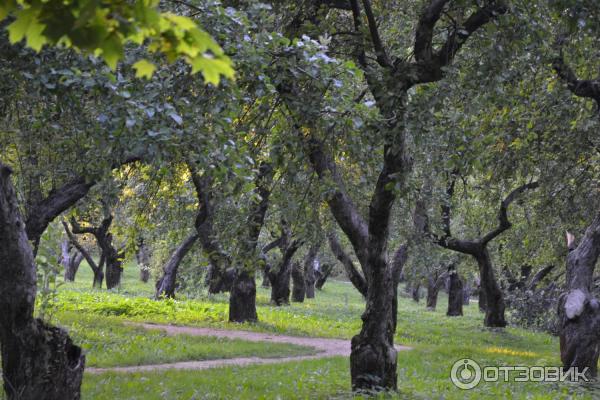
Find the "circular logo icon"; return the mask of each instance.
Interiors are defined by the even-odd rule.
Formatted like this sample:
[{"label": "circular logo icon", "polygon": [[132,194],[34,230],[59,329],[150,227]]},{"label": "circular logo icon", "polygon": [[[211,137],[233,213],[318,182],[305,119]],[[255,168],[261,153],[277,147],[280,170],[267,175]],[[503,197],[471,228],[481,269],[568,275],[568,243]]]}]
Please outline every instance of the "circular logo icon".
[{"label": "circular logo icon", "polygon": [[477,386],[481,380],[482,376],[481,368],[478,363],[470,359],[460,359],[453,364],[451,371],[451,381],[458,388],[466,390],[471,389]]}]

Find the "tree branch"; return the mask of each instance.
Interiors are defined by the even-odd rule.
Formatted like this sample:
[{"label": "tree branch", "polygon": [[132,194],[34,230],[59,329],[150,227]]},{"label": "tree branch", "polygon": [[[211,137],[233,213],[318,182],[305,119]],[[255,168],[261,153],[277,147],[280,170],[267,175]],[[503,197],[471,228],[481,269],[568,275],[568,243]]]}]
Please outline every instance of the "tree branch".
[{"label": "tree branch", "polygon": [[432,42],[433,32],[435,25],[440,18],[445,5],[450,1],[448,0],[432,0],[424,9],[420,16],[415,35],[414,50],[415,58],[417,62],[421,62],[430,61],[433,55],[432,48]]},{"label": "tree branch", "polygon": [[366,279],[363,276],[356,268],[350,257],[344,252],[334,232],[332,232],[328,237],[329,244],[332,252],[335,256],[342,264],[348,277],[357,290],[365,297],[367,296],[368,286]]},{"label": "tree branch", "polygon": [[324,180],[329,177],[332,179],[336,186],[334,193],[327,200],[331,211],[334,217],[341,228],[348,237],[361,264],[366,265],[368,245],[368,228],[363,218],[358,211],[352,200],[347,193],[341,176],[338,174],[336,166],[329,156],[324,152],[323,143],[315,138],[309,137],[306,142],[310,161],[320,179]]},{"label": "tree branch", "polygon": [[363,5],[367,19],[368,23],[368,27],[370,32],[371,41],[373,45],[375,52],[377,61],[381,66],[386,67],[391,67],[392,63],[388,57],[384,46],[378,31],[378,29],[370,1],[371,0],[362,0]]},{"label": "tree branch", "polygon": [[578,79],[574,71],[566,64],[562,51],[559,57],[555,58],[552,65],[560,80],[566,83],[568,88],[575,96],[594,99],[600,106],[600,80],[582,80]]},{"label": "tree branch", "polygon": [[96,264],[92,257],[82,245],[78,241],[74,235],[69,228],[68,224],[63,220],[62,224],[69,240],[71,243],[79,252],[85,259],[91,268],[94,272],[98,271],[101,265]]},{"label": "tree branch", "polygon": [[485,235],[480,241],[484,245],[511,227],[512,225],[508,219],[507,210],[511,203],[522,193],[527,190],[534,189],[539,186],[539,182],[530,182],[532,183],[525,184],[515,189],[501,202],[500,209],[498,215],[499,224],[497,228]]},{"label": "tree branch", "polygon": [[485,6],[480,8],[468,17],[463,26],[455,28],[450,34],[447,40],[440,50],[436,54],[437,62],[440,68],[450,64],[459,50],[471,35],[481,27],[500,15],[504,14],[508,11],[508,7],[504,0],[487,0]]}]

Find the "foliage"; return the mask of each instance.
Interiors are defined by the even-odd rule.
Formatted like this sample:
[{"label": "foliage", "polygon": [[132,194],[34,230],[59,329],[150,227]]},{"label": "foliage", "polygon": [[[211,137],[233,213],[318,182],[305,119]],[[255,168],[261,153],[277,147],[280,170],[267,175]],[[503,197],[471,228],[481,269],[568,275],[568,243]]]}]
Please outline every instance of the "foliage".
[{"label": "foliage", "polygon": [[[75,2],[51,1],[3,0],[0,4],[0,22],[9,16],[14,19],[7,27],[11,43],[17,43],[26,38],[27,46],[39,52],[45,44],[66,46],[81,51],[101,56],[112,69],[116,69],[118,61],[124,57],[124,49],[128,41],[139,46],[146,44],[149,52],[161,52],[171,62],[181,56],[192,68],[192,73],[201,72],[208,83],[218,84],[221,75],[230,78],[234,77],[230,60],[216,42],[189,17],[168,12],[158,11],[158,1],[154,0],[137,1],[131,4],[119,1],[98,2],[94,1]],[[150,78],[156,69],[156,65],[145,59],[141,59],[132,66],[136,69],[136,76]]]}]

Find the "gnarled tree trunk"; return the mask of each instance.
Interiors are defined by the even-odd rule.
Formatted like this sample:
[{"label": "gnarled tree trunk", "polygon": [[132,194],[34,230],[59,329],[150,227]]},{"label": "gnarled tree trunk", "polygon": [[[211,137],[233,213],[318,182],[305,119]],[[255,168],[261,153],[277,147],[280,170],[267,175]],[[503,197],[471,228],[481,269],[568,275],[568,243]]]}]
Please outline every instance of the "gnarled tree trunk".
[{"label": "gnarled tree trunk", "polygon": [[242,323],[245,322],[254,322],[258,320],[256,309],[256,285],[254,277],[250,275],[245,270],[236,275],[232,285],[229,304],[229,321]]},{"label": "gnarled tree trunk", "polygon": [[270,268],[269,273],[269,277],[271,289],[271,302],[275,305],[280,306],[289,304],[290,292],[291,262],[286,263],[280,262],[277,269]]},{"label": "gnarled tree trunk", "polygon": [[448,301],[447,316],[463,316],[463,283],[454,267],[450,267],[448,271]]},{"label": "gnarled tree trunk", "polygon": [[478,263],[480,275],[480,283],[485,299],[485,316],[484,325],[488,327],[505,327],[507,324],[505,317],[505,307],[503,294],[496,280],[493,267],[487,249],[485,247],[474,256]]},{"label": "gnarled tree trunk", "polygon": [[567,242],[569,253],[567,258],[566,291],[560,296],[558,304],[558,313],[560,324],[560,346],[561,360],[565,368],[578,367],[581,373],[584,368],[588,368],[586,373],[588,377],[597,377],[597,368],[600,351],[600,301],[591,293],[595,265],[600,254],[600,212],[586,231],[580,243],[575,247],[573,235],[567,234]]},{"label": "gnarled tree trunk", "polygon": [[303,270],[299,263],[295,262],[292,266],[291,274],[292,278],[292,302],[304,302],[305,297],[306,293],[306,288],[305,275]]},{"label": "gnarled tree trunk", "polygon": [[25,227],[19,212],[13,187],[10,178],[11,170],[0,163],[0,274],[2,278],[0,282],[0,346],[4,389],[9,400],[66,400],[79,399],[85,359],[79,347],[74,345],[66,332],[59,328],[49,326],[44,322],[33,317],[36,294],[36,269],[32,250],[25,232]]},{"label": "gnarled tree trunk", "polygon": [[163,268],[163,276],[157,281],[155,297],[158,299],[163,297],[174,298],[175,294],[175,287],[178,268],[181,262],[191,249],[198,238],[198,234],[194,233],[185,239],[180,245],[172,254],[168,261]]}]

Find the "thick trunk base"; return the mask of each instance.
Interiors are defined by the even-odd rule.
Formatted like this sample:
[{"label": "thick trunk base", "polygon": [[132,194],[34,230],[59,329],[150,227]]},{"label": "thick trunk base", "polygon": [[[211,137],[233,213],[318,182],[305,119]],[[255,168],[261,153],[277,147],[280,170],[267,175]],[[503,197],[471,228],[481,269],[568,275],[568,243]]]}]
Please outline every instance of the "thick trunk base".
[{"label": "thick trunk base", "polygon": [[463,284],[458,275],[455,271],[451,272],[449,278],[448,293],[448,303],[447,316],[463,316]]},{"label": "thick trunk base", "polygon": [[106,268],[106,281],[107,289],[113,289],[120,286],[122,273],[123,270],[120,262],[117,262],[113,264],[111,263],[107,263]]},{"label": "thick trunk base", "polygon": [[59,328],[49,326],[37,318],[20,331],[13,330],[14,335],[2,338],[1,342],[4,389],[8,400],[79,400],[85,360],[80,348],[74,345],[65,331]]},{"label": "thick trunk base", "polygon": [[[581,302],[578,313],[576,311],[570,320],[565,313],[565,301],[567,297],[565,293],[559,302],[559,316],[562,327],[560,334],[560,350],[561,360],[564,368],[578,367],[580,373],[587,367],[586,377],[593,378],[597,377],[598,371],[598,361],[600,353],[600,305],[597,300],[588,295]],[[575,305],[572,300],[569,308],[574,309]]]},{"label": "thick trunk base", "polygon": [[290,281],[291,275],[290,271],[288,267],[284,267],[284,271],[270,272],[269,275],[271,286],[271,301],[275,306],[289,305],[290,301]]},{"label": "thick trunk base", "polygon": [[229,321],[241,323],[246,322],[256,322],[258,319],[256,309],[256,286],[254,278],[245,272],[240,272],[234,279],[230,294],[229,309]]},{"label": "thick trunk base", "polygon": [[[505,327],[507,324],[505,317],[505,308],[503,299],[501,298],[495,298],[493,302],[488,301],[486,307],[484,325],[487,327]],[[488,300],[487,296],[485,300]]]},{"label": "thick trunk base", "polygon": [[397,356],[397,352],[392,344],[384,337],[364,337],[362,333],[353,337],[351,345],[351,354],[350,359],[351,367],[352,387],[353,391],[362,392],[376,392],[384,390],[397,390],[397,374],[396,370]]}]

